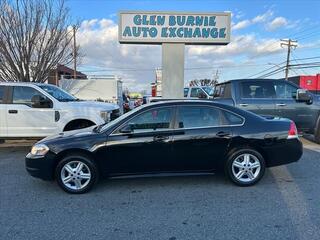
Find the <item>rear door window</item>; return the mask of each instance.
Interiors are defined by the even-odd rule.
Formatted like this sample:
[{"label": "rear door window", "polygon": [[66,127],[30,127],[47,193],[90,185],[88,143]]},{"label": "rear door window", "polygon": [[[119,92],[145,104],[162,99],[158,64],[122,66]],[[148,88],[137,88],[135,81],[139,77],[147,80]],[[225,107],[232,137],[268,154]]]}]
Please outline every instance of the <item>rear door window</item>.
[{"label": "rear door window", "polygon": [[255,99],[264,98],[262,99],[270,98],[274,98],[275,96],[275,90],[272,81],[268,82],[269,81],[250,81],[246,82],[243,82],[240,84],[241,88],[241,97],[244,98]]},{"label": "rear door window", "polygon": [[218,109],[213,107],[205,106],[180,106],[182,107],[178,107],[178,127],[181,128],[190,128],[209,127],[213,127],[220,126],[221,124],[221,111]]}]

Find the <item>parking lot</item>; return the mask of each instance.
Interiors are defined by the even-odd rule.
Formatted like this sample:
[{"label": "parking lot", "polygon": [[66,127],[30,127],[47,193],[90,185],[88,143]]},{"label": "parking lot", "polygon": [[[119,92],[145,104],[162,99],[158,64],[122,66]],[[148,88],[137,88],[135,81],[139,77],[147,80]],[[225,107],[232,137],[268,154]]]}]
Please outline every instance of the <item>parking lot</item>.
[{"label": "parking lot", "polygon": [[299,162],[284,166],[268,169],[265,176],[260,183],[253,187],[241,188],[233,185],[221,175],[124,179],[104,180],[90,193],[82,195],[72,195],[65,193],[53,182],[46,182],[30,177],[25,170],[24,163],[24,157],[30,148],[21,143],[19,147],[13,148],[3,144],[0,151],[0,239],[168,239],[172,240],[177,239],[319,239],[320,235],[320,146],[304,139],[305,148],[304,155]]}]

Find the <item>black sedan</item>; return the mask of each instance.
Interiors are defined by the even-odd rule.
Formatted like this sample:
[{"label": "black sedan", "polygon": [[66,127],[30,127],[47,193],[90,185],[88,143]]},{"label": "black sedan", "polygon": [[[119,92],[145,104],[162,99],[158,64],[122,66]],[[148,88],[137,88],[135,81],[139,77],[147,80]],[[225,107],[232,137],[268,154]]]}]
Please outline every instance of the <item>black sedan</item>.
[{"label": "black sedan", "polygon": [[258,182],[264,174],[265,168],[294,162],[300,159],[303,149],[294,123],[288,119],[274,118],[264,118],[255,114],[230,106],[205,101],[193,100],[180,100],[174,101],[160,102],[142,106],[128,113],[105,125],[69,132],[65,132],[53,137],[49,137],[35,144],[30,152],[26,157],[26,169],[32,176],[47,180],[56,179],[61,188],[70,193],[83,193],[91,189],[100,177],[114,177],[128,175],[157,174],[161,173],[174,174],[197,173],[211,173],[217,170],[224,170],[228,178],[237,185],[244,186],[249,186]]}]

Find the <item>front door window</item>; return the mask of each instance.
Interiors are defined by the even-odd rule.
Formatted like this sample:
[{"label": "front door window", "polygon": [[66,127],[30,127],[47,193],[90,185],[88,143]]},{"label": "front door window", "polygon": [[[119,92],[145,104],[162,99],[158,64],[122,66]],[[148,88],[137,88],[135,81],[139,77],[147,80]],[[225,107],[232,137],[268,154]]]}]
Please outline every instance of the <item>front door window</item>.
[{"label": "front door window", "polygon": [[142,113],[130,120],[126,124],[122,129],[129,129],[133,131],[134,133],[145,132],[152,132],[158,130],[163,130],[170,129],[171,127],[171,121],[173,113],[173,109],[168,107],[169,108],[158,108],[150,110],[147,111]]}]

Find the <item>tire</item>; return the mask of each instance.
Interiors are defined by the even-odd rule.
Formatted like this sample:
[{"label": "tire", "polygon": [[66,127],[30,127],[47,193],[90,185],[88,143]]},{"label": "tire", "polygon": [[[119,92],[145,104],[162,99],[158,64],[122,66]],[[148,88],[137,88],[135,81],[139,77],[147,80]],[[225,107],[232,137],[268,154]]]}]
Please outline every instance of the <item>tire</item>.
[{"label": "tire", "polygon": [[[260,181],[263,176],[265,172],[266,164],[265,166],[265,161],[263,157],[260,153],[253,149],[249,148],[246,148],[237,150],[230,155],[227,160],[225,164],[225,172],[227,177],[235,184],[239,186],[251,186],[255,184]],[[247,161],[248,157],[249,155],[249,162]]]},{"label": "tire", "polygon": [[92,188],[96,183],[98,181],[99,175],[95,162],[87,156],[80,154],[75,154],[73,155],[69,155],[63,158],[58,164],[56,168],[55,175],[58,185],[65,191],[69,193],[76,194],[81,194],[87,192],[92,189]]},{"label": "tire", "polygon": [[317,123],[314,135],[315,142],[318,144],[320,144],[320,116],[317,121]]}]

